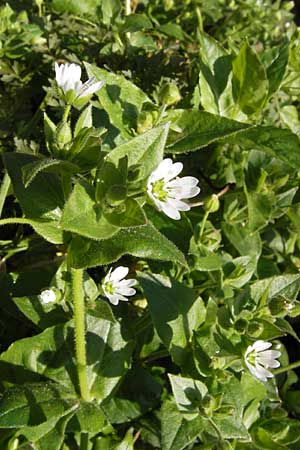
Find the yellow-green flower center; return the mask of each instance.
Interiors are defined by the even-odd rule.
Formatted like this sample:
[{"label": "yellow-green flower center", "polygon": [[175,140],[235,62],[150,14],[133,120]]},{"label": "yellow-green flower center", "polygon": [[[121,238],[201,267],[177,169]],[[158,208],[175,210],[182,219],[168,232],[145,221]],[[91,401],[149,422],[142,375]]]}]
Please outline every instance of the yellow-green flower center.
[{"label": "yellow-green flower center", "polygon": [[168,196],[167,192],[164,190],[165,184],[163,179],[162,179],[152,183],[152,192],[155,197],[159,200],[162,201],[166,201]]},{"label": "yellow-green flower center", "polygon": [[104,286],[106,291],[106,292],[112,295],[114,294],[114,290],[113,285],[111,282],[107,282],[107,284],[106,282]]}]

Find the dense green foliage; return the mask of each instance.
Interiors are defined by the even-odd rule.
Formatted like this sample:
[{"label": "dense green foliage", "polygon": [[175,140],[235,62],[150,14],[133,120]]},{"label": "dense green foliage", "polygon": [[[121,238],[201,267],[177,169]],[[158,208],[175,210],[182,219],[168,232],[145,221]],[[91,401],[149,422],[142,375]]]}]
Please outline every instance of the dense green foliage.
[{"label": "dense green foliage", "polygon": [[[131,0],[48,0],[12,0],[0,6],[0,143],[2,181],[0,191],[0,298],[1,324],[0,339],[0,448],[4,450],[193,450],[297,450],[300,446],[299,298],[300,282],[300,132],[299,109],[300,79],[300,31],[297,27],[293,2],[262,0]],[[183,175],[199,178],[200,195],[190,201],[191,210],[181,213],[181,220],[171,220],[149,198],[149,179],[164,158],[184,163]],[[271,341],[273,348],[281,351],[280,366],[267,381],[258,380],[249,369],[245,353],[256,341]],[[131,279],[138,279],[135,295],[126,302],[112,306],[105,296],[103,280],[111,267],[128,266]],[[90,96],[67,94],[59,85],[54,63],[74,63],[81,66],[85,78],[104,84]],[[55,301],[42,302],[42,294],[55,296]],[[82,343],[81,326],[85,327],[85,339]],[[84,311],[79,308],[84,294]]]}]

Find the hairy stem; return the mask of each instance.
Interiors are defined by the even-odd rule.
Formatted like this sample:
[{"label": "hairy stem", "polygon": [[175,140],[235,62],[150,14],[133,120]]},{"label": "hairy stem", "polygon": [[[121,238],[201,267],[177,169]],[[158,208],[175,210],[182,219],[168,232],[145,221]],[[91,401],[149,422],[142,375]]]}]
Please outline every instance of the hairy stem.
[{"label": "hairy stem", "polygon": [[71,105],[67,104],[64,109],[62,120],[62,122],[67,122],[69,115],[71,107]]},{"label": "hairy stem", "polygon": [[81,432],[80,445],[80,450],[88,450],[89,436],[87,432]]},{"label": "hairy stem", "polygon": [[12,217],[14,218],[10,218],[2,219],[0,221],[0,226],[12,224],[25,224],[33,226],[32,225],[32,221],[28,219],[24,218]]},{"label": "hairy stem", "polygon": [[0,217],[1,217],[4,204],[6,198],[10,185],[10,178],[7,172],[5,172],[2,182],[0,190]]},{"label": "hairy stem", "polygon": [[296,362],[289,364],[288,366],[282,367],[278,369],[273,371],[274,375],[277,375],[294,369],[300,367],[300,361],[296,361]]},{"label": "hairy stem", "polygon": [[85,309],[84,302],[83,279],[83,269],[71,269],[72,281],[72,287],[74,306],[75,334],[76,359],[81,398],[87,401],[91,399],[88,387],[87,368],[86,353],[85,330]]}]

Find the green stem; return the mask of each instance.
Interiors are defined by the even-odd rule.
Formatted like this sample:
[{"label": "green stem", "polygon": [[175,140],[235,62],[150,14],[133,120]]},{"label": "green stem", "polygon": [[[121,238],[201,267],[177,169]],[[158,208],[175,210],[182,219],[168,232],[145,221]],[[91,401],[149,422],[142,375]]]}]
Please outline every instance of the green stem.
[{"label": "green stem", "polygon": [[300,361],[298,361],[293,363],[292,363],[287,366],[279,368],[279,369],[273,371],[274,375],[277,375],[288,371],[300,367]]},{"label": "green stem", "polygon": [[4,204],[6,198],[10,185],[10,178],[7,172],[5,172],[2,182],[0,190],[0,217],[1,217]]},{"label": "green stem", "polygon": [[206,211],[202,220],[199,236],[199,239],[201,239],[203,234],[206,222],[209,215],[209,211]]},{"label": "green stem", "polygon": [[67,104],[64,109],[62,120],[62,122],[67,122],[71,107],[71,105]]},{"label": "green stem", "polygon": [[1,219],[0,222],[0,226],[11,224],[25,224],[33,226],[32,225],[32,221],[28,219],[24,218],[20,218],[16,217],[15,218],[11,218]]},{"label": "green stem", "polygon": [[81,396],[84,400],[88,401],[91,399],[88,386],[86,352],[85,331],[85,307],[84,302],[83,279],[83,269],[71,269],[72,281],[72,287],[74,306],[75,334],[76,359],[78,376]]},{"label": "green stem", "polygon": [[196,14],[197,18],[199,31],[202,33],[203,31],[203,21],[201,11],[198,5],[195,9],[196,10]]},{"label": "green stem", "polygon": [[83,432],[81,433],[80,446],[80,450],[88,450],[88,448],[89,436],[87,432]]}]

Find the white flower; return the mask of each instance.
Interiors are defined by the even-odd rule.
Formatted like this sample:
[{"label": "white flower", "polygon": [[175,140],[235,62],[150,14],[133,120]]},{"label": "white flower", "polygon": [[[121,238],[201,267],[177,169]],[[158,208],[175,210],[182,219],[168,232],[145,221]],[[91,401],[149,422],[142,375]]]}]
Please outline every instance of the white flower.
[{"label": "white flower", "polygon": [[280,366],[280,362],[275,359],[281,357],[281,352],[276,350],[268,350],[272,345],[272,343],[265,341],[261,340],[257,340],[253,345],[248,346],[244,356],[245,362],[247,366],[250,371],[255,377],[261,381],[267,381],[267,378],[272,378],[273,374],[267,369],[272,368],[276,368]]},{"label": "white flower", "polygon": [[62,89],[65,94],[71,91],[75,91],[75,98],[78,99],[91,95],[96,92],[102,87],[104,83],[103,81],[95,82],[95,77],[89,79],[83,84],[81,80],[81,67],[78,65],[73,63],[71,64],[63,64],[59,65],[55,62],[56,81],[58,86]]},{"label": "white flower", "polygon": [[147,183],[147,192],[150,198],[154,203],[158,210],[164,212],[169,217],[176,220],[180,220],[180,215],[179,211],[187,211],[191,209],[187,202],[181,200],[194,197],[199,194],[200,188],[197,186],[198,182],[197,178],[190,176],[179,178],[176,176],[183,170],[183,164],[179,162],[173,163],[171,159],[168,158],[163,160],[155,170],[151,174]]},{"label": "white flower", "polygon": [[128,301],[127,296],[133,296],[136,292],[136,290],[132,288],[138,282],[134,279],[124,279],[127,275],[129,271],[128,267],[120,266],[114,270],[110,269],[108,273],[104,279],[102,286],[104,293],[109,300],[112,304],[117,305],[121,301]]},{"label": "white flower", "polygon": [[43,290],[39,296],[40,301],[44,304],[52,303],[56,302],[56,294],[54,290],[50,289],[45,289],[47,290]]}]

